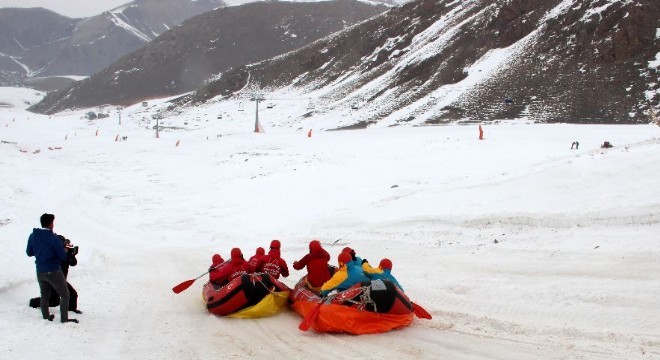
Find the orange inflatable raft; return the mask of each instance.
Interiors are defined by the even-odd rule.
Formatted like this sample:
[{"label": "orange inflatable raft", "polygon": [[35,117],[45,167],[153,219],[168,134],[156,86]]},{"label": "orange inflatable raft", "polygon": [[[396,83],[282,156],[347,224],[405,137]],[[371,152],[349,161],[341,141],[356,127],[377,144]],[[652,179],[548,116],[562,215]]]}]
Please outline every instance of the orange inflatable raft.
[{"label": "orange inflatable raft", "polygon": [[357,284],[346,290],[322,299],[319,294],[312,291],[305,286],[305,276],[295,286],[289,300],[293,309],[304,318],[299,329],[306,330],[311,327],[318,332],[340,332],[354,334],[367,334],[380,333],[407,326],[412,323],[414,315],[423,318],[432,318],[429,314],[424,310],[412,303],[405,293],[390,281],[382,280],[376,280]]}]

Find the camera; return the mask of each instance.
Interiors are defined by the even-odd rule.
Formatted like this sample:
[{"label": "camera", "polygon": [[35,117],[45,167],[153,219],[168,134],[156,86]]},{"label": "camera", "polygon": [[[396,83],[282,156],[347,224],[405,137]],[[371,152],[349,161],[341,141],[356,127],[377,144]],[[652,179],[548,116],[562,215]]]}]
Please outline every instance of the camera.
[{"label": "camera", "polygon": [[72,244],[70,240],[61,235],[58,235],[61,241],[67,252],[74,256],[78,254],[79,247]]},{"label": "camera", "polygon": [[68,245],[70,246],[66,246],[67,251],[74,255],[74,256],[78,254],[79,247],[78,246],[74,246]]}]

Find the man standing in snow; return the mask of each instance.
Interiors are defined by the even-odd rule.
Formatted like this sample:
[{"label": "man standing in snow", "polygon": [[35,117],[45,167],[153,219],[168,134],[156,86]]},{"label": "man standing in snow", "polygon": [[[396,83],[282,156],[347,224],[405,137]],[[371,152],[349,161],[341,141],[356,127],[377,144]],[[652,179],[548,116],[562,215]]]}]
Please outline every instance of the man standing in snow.
[{"label": "man standing in snow", "polygon": [[[67,259],[61,263],[61,268],[66,280],[68,278],[67,274],[70,266],[77,266],[77,261],[76,256],[78,251],[78,247],[71,244],[70,240],[61,235],[56,235],[61,241],[67,254]],[[78,294],[74,287],[67,281],[67,287],[69,291],[69,311],[82,315],[82,311],[78,310],[77,303]],[[52,291],[50,299],[48,299],[49,305],[51,307],[59,305],[60,296],[56,291]],[[30,299],[29,306],[35,308],[40,308],[41,301],[41,297],[38,297]]]},{"label": "man standing in snow", "polygon": [[41,228],[35,228],[29,237],[26,252],[29,257],[34,256],[36,265],[37,277],[40,289],[41,299],[46,299],[40,305],[43,318],[52,322],[55,316],[49,314],[49,299],[53,288],[60,296],[60,314],[62,323],[71,322],[77,323],[78,319],[69,319],[68,315],[69,299],[70,295],[65,277],[61,267],[61,262],[67,260],[67,254],[62,243],[56,234],[53,233],[54,221],[55,215],[45,213],[40,217]]}]

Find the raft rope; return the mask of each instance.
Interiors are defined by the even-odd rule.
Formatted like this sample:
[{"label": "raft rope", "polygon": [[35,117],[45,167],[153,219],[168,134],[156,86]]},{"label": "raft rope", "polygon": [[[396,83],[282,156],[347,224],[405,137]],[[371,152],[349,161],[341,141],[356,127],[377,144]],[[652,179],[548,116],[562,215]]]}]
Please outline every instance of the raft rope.
[{"label": "raft rope", "polygon": [[[275,290],[275,286],[272,286],[272,288],[270,288],[263,282],[262,277],[262,276],[253,276],[251,277],[252,285],[256,285],[257,282],[261,284],[265,289],[271,293],[271,294],[276,292]],[[262,274],[269,275],[266,273],[256,273],[257,275]],[[257,278],[257,279],[255,282],[255,278]]]},{"label": "raft rope", "polygon": [[361,289],[362,290],[358,301],[351,299],[345,301],[351,303],[358,305],[357,308],[359,310],[365,310],[366,306],[370,304],[373,306],[373,312],[378,312],[376,304],[374,300],[372,299],[370,294],[371,288],[370,286],[362,286]]}]

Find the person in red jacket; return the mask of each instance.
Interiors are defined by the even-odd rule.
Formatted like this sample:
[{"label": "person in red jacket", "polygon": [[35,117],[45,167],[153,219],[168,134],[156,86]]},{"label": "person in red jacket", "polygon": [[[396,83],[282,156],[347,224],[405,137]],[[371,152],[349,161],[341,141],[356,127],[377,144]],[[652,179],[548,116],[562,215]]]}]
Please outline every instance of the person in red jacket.
[{"label": "person in red jacket", "polygon": [[268,255],[263,256],[258,263],[257,269],[256,271],[264,272],[272,275],[275,279],[279,279],[280,275],[284,277],[288,277],[289,273],[288,266],[285,260],[281,258],[280,249],[271,247]]},{"label": "person in red jacket", "polygon": [[242,252],[239,248],[233,248],[231,251],[231,260],[226,262],[222,265],[219,268],[212,276],[212,282],[221,286],[225,285],[235,278],[239,276],[253,272],[253,269],[249,266],[248,262],[244,260]]},{"label": "person in red jacket", "polygon": [[312,240],[309,244],[309,253],[299,260],[293,262],[293,269],[300,270],[307,266],[307,282],[306,284],[309,289],[319,292],[322,285],[332,277],[328,267],[328,263],[330,259],[330,254],[322,248],[321,243],[317,240]]},{"label": "person in red jacket", "polygon": [[278,251],[281,247],[281,244],[279,240],[275,239],[276,240],[272,240],[270,245],[270,249],[278,249]]},{"label": "person in red jacket", "polygon": [[224,261],[224,260],[220,254],[214,254],[212,257],[212,263],[210,267],[209,268],[209,274],[210,282],[214,283],[216,282],[217,274],[221,265]]},{"label": "person in red jacket", "polygon": [[256,272],[261,272],[264,270],[260,269],[259,270],[259,265],[262,261],[265,256],[266,256],[264,247],[258,247],[255,254],[248,261],[248,262],[251,268]]}]

